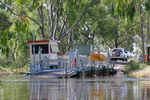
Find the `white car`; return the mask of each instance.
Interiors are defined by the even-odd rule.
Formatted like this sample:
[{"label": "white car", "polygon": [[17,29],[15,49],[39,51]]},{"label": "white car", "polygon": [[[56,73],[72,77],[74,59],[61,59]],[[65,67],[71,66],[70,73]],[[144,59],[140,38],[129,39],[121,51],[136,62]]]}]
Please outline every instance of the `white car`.
[{"label": "white car", "polygon": [[116,60],[114,61],[119,60],[127,61],[128,59],[127,51],[126,53],[125,50],[122,48],[114,48],[111,53],[110,59],[112,60],[110,61]]}]

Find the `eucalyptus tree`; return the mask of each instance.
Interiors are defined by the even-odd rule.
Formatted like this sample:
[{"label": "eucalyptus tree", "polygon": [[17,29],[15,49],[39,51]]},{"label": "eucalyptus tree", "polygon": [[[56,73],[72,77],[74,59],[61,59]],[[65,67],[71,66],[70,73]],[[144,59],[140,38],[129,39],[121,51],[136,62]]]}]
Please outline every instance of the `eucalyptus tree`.
[{"label": "eucalyptus tree", "polygon": [[[24,21],[29,23],[28,26],[36,25],[35,26],[36,38],[37,36],[39,40],[40,39],[39,35],[43,37],[40,37],[44,39],[48,39],[61,40],[61,45],[63,43],[65,43],[67,46],[68,44],[68,50],[70,49],[71,43],[72,32],[73,28],[78,27],[77,24],[83,19],[87,12],[90,7],[98,1],[99,0],[83,0],[85,1],[77,0],[48,0],[50,1],[44,0],[16,0],[18,1],[12,0],[7,0],[3,1],[4,0],[1,1],[1,5],[5,6],[7,9],[9,11],[14,15],[18,16],[19,18],[24,19]],[[79,33],[75,30],[76,32],[74,33]],[[64,40],[65,38],[65,42],[62,42]]]},{"label": "eucalyptus tree", "polygon": [[[2,4],[6,6],[11,13],[18,16],[30,19],[31,20],[36,24],[38,25],[41,31],[42,35],[42,36],[45,40],[45,25],[46,23],[49,24],[50,31],[49,34],[50,34],[49,37],[51,39],[61,39],[69,34],[76,24],[78,24],[86,13],[88,9],[96,0],[87,0],[83,1],[79,0],[48,0],[50,1],[44,0],[16,0],[18,1],[13,1],[17,3],[17,8],[19,8],[19,13],[12,11],[14,10],[13,6],[9,4],[5,1],[1,2]],[[30,14],[35,12],[38,11],[36,15],[40,17],[37,19],[31,18],[33,17],[29,16],[33,14]],[[47,26],[46,28],[48,28]],[[13,5],[13,2],[12,3]]]},{"label": "eucalyptus tree", "polygon": [[[136,20],[140,22],[141,35],[142,49],[142,54],[145,55],[144,42],[144,35],[143,30],[144,26],[143,28],[143,24],[145,17],[144,19],[143,15],[147,16],[146,15],[145,13],[147,8],[147,11],[150,7],[149,8],[150,3],[149,3],[150,1],[148,0],[110,0],[112,1],[108,0],[103,0],[103,2],[104,2],[109,5],[110,5],[112,10],[114,13],[114,14],[118,15],[123,18],[128,20],[128,22],[132,22],[133,18],[134,20],[135,14],[139,13],[138,14],[140,20]],[[133,29],[135,25],[136,26],[135,23],[132,27]],[[144,55],[143,58],[143,62],[145,61],[144,59]]]},{"label": "eucalyptus tree", "polygon": [[[0,45],[1,48],[0,49],[3,57],[4,59],[6,55],[7,59],[9,57],[8,61],[9,60],[13,60],[14,61],[19,58],[26,58],[26,57],[28,54],[28,44],[26,43],[27,39],[31,38],[29,24],[28,19],[23,16],[16,17],[15,12],[14,14],[10,14],[14,12],[11,10],[9,10],[9,7],[6,7],[10,4],[14,3],[13,0],[10,0],[10,2],[5,1],[6,4],[7,2],[7,5],[3,4],[0,3],[1,19],[0,24],[1,24],[0,33],[1,34]],[[14,11],[18,12],[18,9],[14,9]],[[23,60],[25,61],[29,60],[27,59]],[[21,12],[18,13],[21,14]],[[10,11],[12,12],[9,12]],[[3,16],[4,15],[6,16]]]},{"label": "eucalyptus tree", "polygon": [[10,38],[10,33],[9,29],[11,25],[12,24],[4,10],[0,9],[0,53],[1,53],[8,58],[10,50],[10,49],[8,45],[8,41]]},{"label": "eucalyptus tree", "polygon": [[[85,39],[89,38],[88,36],[91,36],[91,44],[95,44],[93,43],[96,38],[99,38],[99,42],[100,40],[102,44],[103,42],[108,45],[108,46],[112,48],[113,47],[121,47],[124,42],[129,38],[133,38],[131,37],[135,34],[128,35],[126,35],[130,33],[127,31],[131,30],[130,27],[126,27],[129,25],[124,24],[125,20],[120,18],[117,16],[112,16],[111,12],[108,10],[110,10],[109,7],[100,2],[90,8],[89,9],[87,16],[85,17],[86,19],[86,25],[85,23],[83,28],[82,26],[83,35],[84,35],[87,37]],[[93,16],[94,15],[96,16]],[[85,27],[87,28],[84,28]]]}]

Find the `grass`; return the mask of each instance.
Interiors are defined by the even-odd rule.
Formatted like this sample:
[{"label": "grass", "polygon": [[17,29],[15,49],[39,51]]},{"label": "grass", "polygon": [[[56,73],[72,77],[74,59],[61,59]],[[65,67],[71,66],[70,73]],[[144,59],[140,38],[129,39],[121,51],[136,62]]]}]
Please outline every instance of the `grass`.
[{"label": "grass", "polygon": [[8,74],[8,73],[11,74],[25,74],[29,72],[29,68],[30,66],[28,62],[23,62],[19,60],[18,60],[14,62],[6,61],[1,61],[0,64],[0,73],[1,75]]},{"label": "grass", "polygon": [[130,72],[137,70],[141,70],[147,66],[147,64],[142,63],[138,63],[132,60],[131,60],[129,64],[125,67],[126,73],[126,74],[130,74]]},{"label": "grass", "polygon": [[150,78],[150,63],[149,62],[145,63],[138,63],[132,60],[130,62],[125,68],[126,71],[124,72],[129,76],[130,76],[138,78]]}]

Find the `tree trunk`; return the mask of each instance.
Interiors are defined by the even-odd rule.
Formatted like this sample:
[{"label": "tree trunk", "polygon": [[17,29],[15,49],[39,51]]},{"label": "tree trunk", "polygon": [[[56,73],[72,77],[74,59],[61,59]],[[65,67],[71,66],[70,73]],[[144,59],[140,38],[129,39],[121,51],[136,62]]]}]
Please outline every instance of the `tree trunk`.
[{"label": "tree trunk", "polygon": [[68,18],[68,14],[66,14],[65,19],[64,17],[63,23],[60,30],[58,35],[57,40],[59,40],[61,36],[65,26]]},{"label": "tree trunk", "polygon": [[56,19],[54,31],[53,35],[53,39],[56,39],[56,34],[58,26],[59,18],[60,17],[59,14],[59,7],[60,3],[59,5],[59,0],[57,0],[57,9],[55,13],[56,15],[55,14]]},{"label": "tree trunk", "polygon": [[115,48],[118,48],[118,42],[117,44],[118,40],[117,42],[118,39],[116,37],[115,44]]},{"label": "tree trunk", "polygon": [[61,40],[60,45],[62,49],[63,50],[61,50],[63,54],[65,53],[63,44],[63,40]]},{"label": "tree trunk", "polygon": [[69,40],[68,47],[68,53],[70,49],[71,48],[72,38],[71,39],[72,36],[70,32],[69,36]]},{"label": "tree trunk", "polygon": [[41,5],[38,9],[39,14],[41,21],[40,29],[41,29],[42,34],[42,38],[45,39],[45,35],[44,26],[44,21],[43,10],[43,6],[41,6],[44,4],[41,4]]},{"label": "tree trunk", "polygon": [[[141,32],[142,44],[142,54],[143,56],[142,60],[145,64],[145,56],[144,43],[144,39],[143,28],[142,17],[140,20]],[[142,8],[140,8],[140,14],[142,14]]]},{"label": "tree trunk", "polygon": [[40,28],[42,33],[42,37],[45,41],[45,36],[44,27],[40,26]]},{"label": "tree trunk", "polygon": [[53,36],[54,25],[53,12],[53,0],[50,0],[50,7],[51,19],[51,37],[50,38],[54,37]]},{"label": "tree trunk", "polygon": [[14,50],[12,54],[13,60],[15,63],[15,55],[17,47],[18,38],[18,34],[17,37],[15,41],[15,45]]},{"label": "tree trunk", "polygon": [[77,38],[75,41],[76,47],[78,43],[78,42]]},{"label": "tree trunk", "polygon": [[92,36],[92,45],[94,45],[94,43],[95,31]]}]

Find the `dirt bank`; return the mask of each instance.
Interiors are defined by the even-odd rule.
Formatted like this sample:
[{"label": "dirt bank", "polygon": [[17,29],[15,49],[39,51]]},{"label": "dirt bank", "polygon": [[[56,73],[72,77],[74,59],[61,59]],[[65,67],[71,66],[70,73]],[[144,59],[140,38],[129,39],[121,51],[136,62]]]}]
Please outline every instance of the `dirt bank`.
[{"label": "dirt bank", "polygon": [[0,68],[0,75],[7,75],[11,74],[11,71],[8,70],[1,67]]},{"label": "dirt bank", "polygon": [[29,68],[19,69],[14,69],[4,68],[0,67],[0,75],[4,75],[15,74],[26,74],[31,70]]},{"label": "dirt bank", "polygon": [[130,75],[131,76],[139,78],[150,78],[150,66],[146,66],[146,67],[140,70],[136,70],[131,72]]},{"label": "dirt bank", "polygon": [[[130,76],[138,78],[150,78],[150,66],[146,66],[145,68],[138,70],[131,71],[129,75]],[[117,70],[118,70],[118,72],[122,71],[126,71],[125,70],[126,65],[117,64],[113,67]],[[121,74],[123,74],[122,72]]]}]

